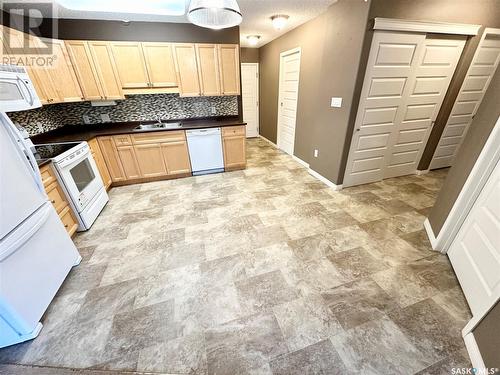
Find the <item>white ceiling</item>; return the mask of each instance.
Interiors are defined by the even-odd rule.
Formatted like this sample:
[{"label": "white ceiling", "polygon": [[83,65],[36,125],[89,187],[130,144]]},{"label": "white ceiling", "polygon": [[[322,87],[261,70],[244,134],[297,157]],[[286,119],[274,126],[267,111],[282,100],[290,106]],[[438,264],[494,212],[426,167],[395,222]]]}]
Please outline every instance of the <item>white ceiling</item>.
[{"label": "white ceiling", "polygon": [[[247,35],[261,35],[260,43],[254,47],[259,47],[313,18],[325,11],[327,7],[338,0],[237,0],[243,16],[243,21],[240,26],[241,44],[244,48],[249,46],[246,39]],[[58,5],[54,0],[51,1],[54,3],[54,15],[58,18],[93,19],[112,20],[122,20],[156,22],[171,22],[184,23],[188,22],[186,16],[168,16],[122,13],[79,11],[70,10]],[[273,28],[271,22],[270,17],[276,14],[285,14],[290,16],[287,26],[283,30],[278,31]],[[15,0],[16,4],[22,3],[47,2],[39,0]],[[186,0],[186,9],[190,1]]]}]

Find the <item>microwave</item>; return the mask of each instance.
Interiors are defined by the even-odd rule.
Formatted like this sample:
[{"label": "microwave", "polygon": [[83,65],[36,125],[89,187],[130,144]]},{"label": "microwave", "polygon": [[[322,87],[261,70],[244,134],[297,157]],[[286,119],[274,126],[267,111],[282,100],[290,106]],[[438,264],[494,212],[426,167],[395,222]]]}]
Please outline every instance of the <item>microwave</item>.
[{"label": "microwave", "polygon": [[13,65],[0,65],[0,112],[8,112],[28,110],[41,107],[41,103],[25,67]]}]

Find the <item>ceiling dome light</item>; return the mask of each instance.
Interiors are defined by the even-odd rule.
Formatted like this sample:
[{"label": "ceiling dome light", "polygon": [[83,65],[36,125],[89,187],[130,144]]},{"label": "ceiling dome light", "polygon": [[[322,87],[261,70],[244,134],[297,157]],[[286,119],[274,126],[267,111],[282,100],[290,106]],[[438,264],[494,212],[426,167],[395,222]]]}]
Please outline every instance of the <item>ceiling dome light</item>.
[{"label": "ceiling dome light", "polygon": [[257,45],[260,39],[260,35],[250,35],[246,37],[247,41],[248,41],[249,45],[253,46]]},{"label": "ceiling dome light", "polygon": [[236,0],[191,0],[187,16],[190,22],[198,26],[214,29],[221,29],[236,26],[240,24],[242,20],[240,9]]},{"label": "ceiling dome light", "polygon": [[287,15],[278,14],[280,15],[275,15],[271,17],[272,22],[273,26],[276,30],[280,30],[284,28],[286,25],[289,18],[289,16]]}]

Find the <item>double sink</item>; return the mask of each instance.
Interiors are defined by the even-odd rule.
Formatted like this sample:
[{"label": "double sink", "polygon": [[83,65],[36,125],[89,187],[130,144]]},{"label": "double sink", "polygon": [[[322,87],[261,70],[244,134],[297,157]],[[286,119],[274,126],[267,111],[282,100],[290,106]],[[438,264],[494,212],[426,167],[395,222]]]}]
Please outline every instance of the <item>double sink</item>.
[{"label": "double sink", "polygon": [[157,122],[158,123],[150,124],[141,124],[133,129],[135,131],[149,131],[160,130],[181,129],[182,127],[182,123],[180,122],[173,122],[169,123]]}]

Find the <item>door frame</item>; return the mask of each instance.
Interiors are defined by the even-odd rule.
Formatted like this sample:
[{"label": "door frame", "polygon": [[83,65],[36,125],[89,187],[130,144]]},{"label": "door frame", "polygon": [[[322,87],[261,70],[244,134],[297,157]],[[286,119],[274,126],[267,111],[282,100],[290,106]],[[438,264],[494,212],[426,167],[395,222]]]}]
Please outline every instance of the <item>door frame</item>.
[{"label": "door frame", "polygon": [[496,165],[500,160],[500,117],[499,117],[464,185],[457,198],[440,231],[436,237],[427,217],[424,223],[425,228],[433,249],[445,254],[448,250],[476,200],[483,188]]},{"label": "door frame", "polygon": [[[260,86],[259,82],[260,74],[260,63],[241,63],[241,68],[244,66],[255,66],[256,68],[256,75],[257,73],[256,79],[257,101],[256,105],[257,115],[256,119],[257,133],[256,137],[259,137],[260,133]],[[249,138],[248,134],[248,130],[247,133],[247,138]],[[242,99],[243,97],[243,92],[242,94]],[[243,88],[241,88],[242,92]]]},{"label": "door frame", "polygon": [[[284,59],[285,57],[293,54],[298,53],[299,63],[299,72],[297,94],[297,107],[298,105],[298,94],[300,83],[300,78],[301,56],[301,47],[297,47],[280,53],[279,79],[278,94],[278,98],[277,125],[276,130],[277,128],[277,140],[276,144],[280,150],[284,150],[283,149],[280,144],[280,123],[281,105],[280,105],[282,97],[281,91],[282,87],[282,82],[284,71],[283,72]],[[294,154],[295,140],[296,122],[295,121],[292,152],[291,152],[290,156]],[[297,116],[297,108],[295,114],[295,119],[296,120]]]}]

